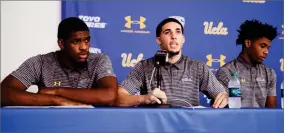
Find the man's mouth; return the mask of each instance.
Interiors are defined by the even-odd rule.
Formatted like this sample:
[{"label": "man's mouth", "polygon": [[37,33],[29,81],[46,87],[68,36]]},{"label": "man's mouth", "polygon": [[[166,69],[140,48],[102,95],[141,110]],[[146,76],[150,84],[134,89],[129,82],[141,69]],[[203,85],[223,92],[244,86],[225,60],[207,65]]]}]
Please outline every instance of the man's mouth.
[{"label": "man's mouth", "polygon": [[88,55],[89,54],[81,54],[78,56],[82,59],[86,59]]},{"label": "man's mouth", "polygon": [[267,57],[261,57],[261,59],[263,62],[266,58]]},{"label": "man's mouth", "polygon": [[175,42],[171,42],[173,43],[170,43],[170,48],[176,48],[178,46]]}]

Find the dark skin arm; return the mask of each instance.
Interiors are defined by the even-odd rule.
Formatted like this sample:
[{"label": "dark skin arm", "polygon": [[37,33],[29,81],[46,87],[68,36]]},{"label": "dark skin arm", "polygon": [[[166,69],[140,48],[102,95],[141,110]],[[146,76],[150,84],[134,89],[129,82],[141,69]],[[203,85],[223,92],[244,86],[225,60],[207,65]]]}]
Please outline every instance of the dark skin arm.
[{"label": "dark skin arm", "polygon": [[9,75],[2,81],[1,86],[1,106],[39,106],[60,105],[64,106],[79,105],[86,105],[81,103],[77,102],[61,97],[50,95],[42,94],[38,94],[27,92],[26,93],[26,88],[23,83],[18,80],[18,79],[11,75]]},{"label": "dark skin arm", "polygon": [[270,108],[276,108],[276,96],[267,96],[265,107]]},{"label": "dark skin arm", "polygon": [[48,94],[62,97],[88,104],[104,106],[114,106],[117,98],[118,89],[117,85],[118,86],[116,77],[111,76],[107,76],[102,78],[97,81],[98,88],[79,88],[81,89],[75,88],[47,88],[41,89],[40,94]]}]

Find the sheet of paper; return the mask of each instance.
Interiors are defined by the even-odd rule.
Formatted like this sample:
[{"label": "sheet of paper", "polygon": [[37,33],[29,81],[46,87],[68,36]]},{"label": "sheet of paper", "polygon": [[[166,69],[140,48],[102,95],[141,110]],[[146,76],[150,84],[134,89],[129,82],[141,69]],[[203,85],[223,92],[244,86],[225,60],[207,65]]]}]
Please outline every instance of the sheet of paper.
[{"label": "sheet of paper", "polygon": [[197,106],[187,107],[183,106],[183,108],[194,108],[192,109],[197,108],[207,108],[209,107],[205,107],[200,105],[201,106]]},{"label": "sheet of paper", "polygon": [[2,108],[94,108],[94,106],[90,106],[92,105],[88,106],[6,106]]}]

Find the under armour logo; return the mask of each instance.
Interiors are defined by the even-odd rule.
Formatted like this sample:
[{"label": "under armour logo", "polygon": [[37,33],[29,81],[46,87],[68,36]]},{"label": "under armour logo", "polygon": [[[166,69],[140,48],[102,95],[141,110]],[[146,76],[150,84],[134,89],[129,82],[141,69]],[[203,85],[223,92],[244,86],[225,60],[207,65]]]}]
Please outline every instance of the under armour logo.
[{"label": "under armour logo", "polygon": [[246,79],[241,79],[241,83],[245,83],[246,81]]},{"label": "under armour logo", "polygon": [[220,62],[220,67],[222,67],[225,63],[226,56],[222,55],[220,55],[220,59],[214,59],[212,58],[212,54],[210,54],[206,56],[207,60],[208,60],[206,64],[209,66],[212,66],[212,63],[215,62]]},{"label": "under armour logo", "polygon": [[60,86],[61,84],[61,82],[59,81],[54,81],[54,86]]},{"label": "under armour logo", "polygon": [[142,29],[146,28],[146,25],[143,23],[147,20],[145,19],[147,18],[140,16],[140,20],[138,21],[133,21],[131,20],[131,16],[126,16],[125,19],[127,22],[125,24],[126,29],[127,28],[131,28],[131,24],[139,24],[140,25],[140,29]]}]

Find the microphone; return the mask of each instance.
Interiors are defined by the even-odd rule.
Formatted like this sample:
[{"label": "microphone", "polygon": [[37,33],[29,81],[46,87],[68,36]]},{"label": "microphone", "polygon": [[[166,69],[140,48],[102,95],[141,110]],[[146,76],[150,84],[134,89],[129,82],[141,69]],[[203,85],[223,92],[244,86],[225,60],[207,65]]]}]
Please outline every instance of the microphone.
[{"label": "microphone", "polygon": [[166,64],[167,61],[168,63],[168,55],[167,51],[157,51],[155,54],[154,58],[155,64],[155,68],[157,69],[156,73],[157,81],[157,88],[159,88],[160,90],[161,85],[161,81],[162,79],[160,67],[163,66],[167,65]]},{"label": "microphone", "polygon": [[157,51],[155,54],[154,58],[156,67],[165,66],[165,65],[168,61],[168,52],[166,51]]}]

